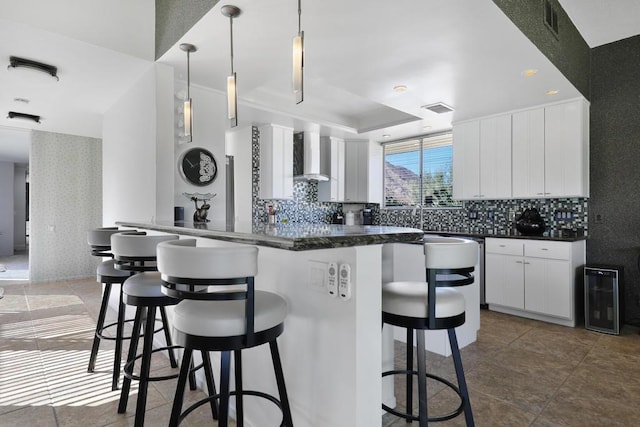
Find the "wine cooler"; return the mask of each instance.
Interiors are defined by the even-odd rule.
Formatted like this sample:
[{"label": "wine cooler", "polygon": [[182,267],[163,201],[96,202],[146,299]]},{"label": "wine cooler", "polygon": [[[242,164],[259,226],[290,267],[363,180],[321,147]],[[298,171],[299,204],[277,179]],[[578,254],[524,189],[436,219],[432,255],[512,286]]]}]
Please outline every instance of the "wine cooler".
[{"label": "wine cooler", "polygon": [[585,285],[584,299],[585,307],[585,328],[590,330],[612,334],[619,334],[622,327],[622,323],[624,319],[623,312],[623,297],[624,293],[623,280],[623,266],[588,265],[584,267]]}]

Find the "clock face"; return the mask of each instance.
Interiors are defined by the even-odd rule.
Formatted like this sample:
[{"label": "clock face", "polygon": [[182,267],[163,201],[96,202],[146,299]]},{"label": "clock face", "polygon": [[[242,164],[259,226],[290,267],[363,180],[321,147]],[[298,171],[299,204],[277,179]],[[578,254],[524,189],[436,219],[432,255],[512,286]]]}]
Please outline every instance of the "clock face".
[{"label": "clock face", "polygon": [[213,182],[217,175],[217,164],[211,152],[203,148],[196,147],[188,150],[184,153],[180,161],[180,170],[185,180],[194,185],[201,186],[205,186]]}]

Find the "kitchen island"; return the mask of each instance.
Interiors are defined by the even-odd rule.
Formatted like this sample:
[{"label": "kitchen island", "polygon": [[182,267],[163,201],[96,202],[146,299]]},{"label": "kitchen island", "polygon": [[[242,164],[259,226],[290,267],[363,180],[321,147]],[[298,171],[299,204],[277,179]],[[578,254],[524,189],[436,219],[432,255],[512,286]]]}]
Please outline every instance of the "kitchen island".
[{"label": "kitchen island", "polygon": [[[422,230],[398,227],[288,224],[254,227],[250,225],[228,227],[224,223],[190,224],[123,222],[116,223],[123,228],[134,228],[155,233],[175,233],[185,238],[196,237],[202,245],[212,246],[257,245],[259,249],[257,288],[277,292],[287,300],[289,312],[285,324],[285,330],[279,341],[294,422],[297,427],[367,427],[380,425],[381,421],[383,341],[381,331],[381,286],[385,262],[391,261],[383,256],[383,248],[396,245],[409,246],[417,253],[416,264],[424,266],[421,254]],[[244,387],[278,394],[272,372],[263,366],[270,361],[268,350],[265,346],[244,351]],[[279,425],[281,415],[273,405],[248,397],[246,401],[245,424],[258,427]],[[351,294],[349,299],[330,296],[325,285],[329,262],[349,265],[351,270]],[[385,402],[392,398],[391,385],[385,382]],[[419,267],[422,276],[425,267]]]}]

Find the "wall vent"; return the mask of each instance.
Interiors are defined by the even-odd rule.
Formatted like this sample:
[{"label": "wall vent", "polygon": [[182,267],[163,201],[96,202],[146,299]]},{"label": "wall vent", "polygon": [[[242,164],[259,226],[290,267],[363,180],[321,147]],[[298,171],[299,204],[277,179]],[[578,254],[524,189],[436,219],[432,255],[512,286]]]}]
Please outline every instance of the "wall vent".
[{"label": "wall vent", "polygon": [[433,104],[427,105],[425,105],[420,108],[427,109],[438,114],[448,113],[453,111],[453,108],[441,102]]},{"label": "wall vent", "polygon": [[550,0],[543,0],[544,6],[543,11],[544,15],[543,19],[546,27],[553,33],[556,38],[559,36],[558,17],[557,8],[552,4]]}]

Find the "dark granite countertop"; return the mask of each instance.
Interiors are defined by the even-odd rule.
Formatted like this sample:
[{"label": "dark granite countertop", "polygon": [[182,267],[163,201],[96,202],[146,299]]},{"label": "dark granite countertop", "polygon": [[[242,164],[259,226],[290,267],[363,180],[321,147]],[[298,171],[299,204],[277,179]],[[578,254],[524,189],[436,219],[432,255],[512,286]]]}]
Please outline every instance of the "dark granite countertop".
[{"label": "dark granite countertop", "polygon": [[584,240],[586,240],[588,237],[583,230],[574,231],[572,230],[566,230],[554,232],[546,232],[540,236],[524,235],[514,229],[505,232],[495,233],[489,232],[447,231],[425,230],[425,234],[430,234],[448,236],[467,236],[471,238],[476,238],[480,239],[489,238],[509,238],[535,240],[564,241],[569,242]]},{"label": "dark granite countertop", "polygon": [[255,227],[250,224],[242,224],[228,225],[223,222],[213,222],[197,224],[188,221],[147,223],[143,222],[117,221],[119,226],[158,231],[256,245],[296,251],[342,247],[361,246],[388,243],[414,242],[422,240],[424,232],[418,229],[399,227],[369,225],[365,226],[359,225],[351,226],[328,224],[308,224],[294,223],[271,225],[264,225]]}]

